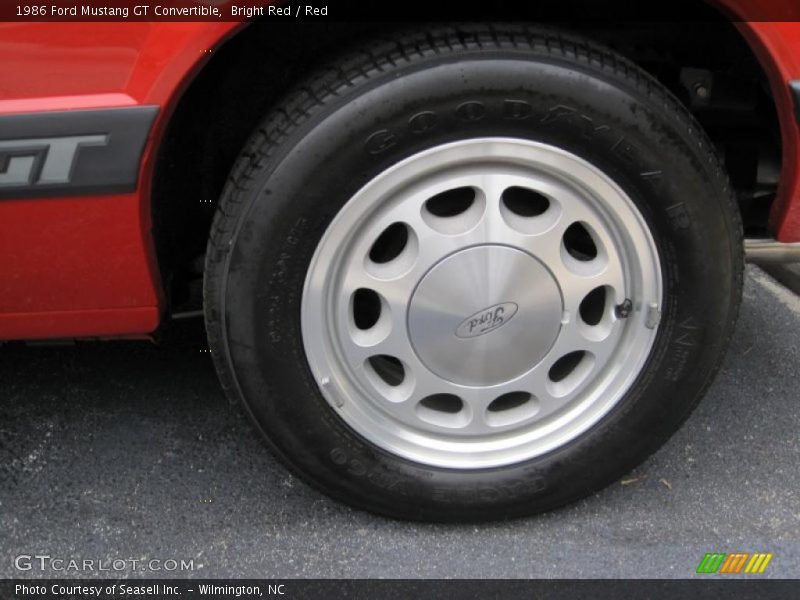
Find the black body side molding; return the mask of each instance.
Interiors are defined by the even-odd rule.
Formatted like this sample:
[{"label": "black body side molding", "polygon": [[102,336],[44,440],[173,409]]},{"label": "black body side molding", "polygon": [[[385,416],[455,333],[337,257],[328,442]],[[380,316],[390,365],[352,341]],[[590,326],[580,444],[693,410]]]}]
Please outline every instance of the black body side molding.
[{"label": "black body side molding", "polygon": [[158,111],[157,105],[118,108],[30,113],[0,116],[0,199],[105,194],[135,191],[143,149]]}]

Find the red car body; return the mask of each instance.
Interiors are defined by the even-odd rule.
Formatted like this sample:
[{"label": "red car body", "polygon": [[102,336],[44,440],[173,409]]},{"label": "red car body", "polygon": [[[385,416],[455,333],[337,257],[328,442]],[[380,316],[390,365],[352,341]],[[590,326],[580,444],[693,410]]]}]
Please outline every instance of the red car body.
[{"label": "red car body", "polygon": [[[247,25],[234,22],[112,22],[60,23],[0,22],[0,117],[61,111],[149,107],[158,107],[138,163],[138,176],[133,190],[39,197],[7,197],[0,199],[0,340],[88,337],[145,337],[157,328],[166,310],[165,292],[157,261],[151,221],[151,194],[158,150],[181,95],[217,49]],[[790,82],[800,79],[800,23],[791,21],[748,22],[757,3],[746,0],[719,0],[718,7],[742,21],[735,25],[760,62],[768,78],[780,121],[783,150],[779,188],[769,221],[771,234],[780,242],[800,242],[800,140]],[[792,1],[776,3],[776,7],[791,16]],[[0,173],[7,168],[0,154]]]}]

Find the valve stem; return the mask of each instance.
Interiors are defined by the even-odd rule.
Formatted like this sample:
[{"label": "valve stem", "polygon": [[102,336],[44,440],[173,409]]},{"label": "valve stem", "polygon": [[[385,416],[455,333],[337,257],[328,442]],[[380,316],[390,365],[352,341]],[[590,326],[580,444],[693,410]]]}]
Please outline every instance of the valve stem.
[{"label": "valve stem", "polygon": [[633,304],[630,299],[626,298],[623,302],[615,307],[615,313],[616,317],[622,319],[627,318],[630,314],[633,308]]}]

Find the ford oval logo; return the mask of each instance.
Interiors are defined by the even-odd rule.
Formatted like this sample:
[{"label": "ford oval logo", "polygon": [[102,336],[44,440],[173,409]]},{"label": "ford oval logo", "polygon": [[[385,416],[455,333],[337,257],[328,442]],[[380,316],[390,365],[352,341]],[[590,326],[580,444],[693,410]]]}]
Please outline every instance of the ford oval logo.
[{"label": "ford oval logo", "polygon": [[460,338],[465,339],[477,337],[495,330],[507,323],[515,315],[518,310],[518,304],[511,302],[505,302],[485,308],[470,316],[460,323],[454,334]]}]

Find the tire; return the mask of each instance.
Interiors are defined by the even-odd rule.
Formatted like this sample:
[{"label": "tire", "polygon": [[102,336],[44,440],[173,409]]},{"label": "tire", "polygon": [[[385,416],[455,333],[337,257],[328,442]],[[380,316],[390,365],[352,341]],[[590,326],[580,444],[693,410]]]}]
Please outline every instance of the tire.
[{"label": "tire", "polygon": [[[437,521],[503,519],[548,510],[587,495],[613,482],[655,451],[691,413],[716,373],[733,330],[742,289],[742,234],[740,216],[723,171],[701,127],[662,85],[617,54],[579,38],[533,27],[442,28],[375,42],[312,77],[270,112],[241,153],[220,201],[207,252],[204,303],[210,346],[226,395],[242,403],[272,449],[293,472],[323,492],[359,508],[405,519]],[[519,254],[504,238],[465,249],[447,227],[470,229],[467,218],[444,214],[446,235],[431,237],[410,225],[400,237],[401,253],[429,251],[460,261],[430,267],[408,297],[404,325],[390,327],[407,349],[406,337],[417,352],[363,362],[363,369],[346,367],[360,343],[339,340],[362,334],[397,307],[380,305],[382,292],[342,295],[356,249],[368,229],[396,208],[389,199],[364,201],[377,180],[398,193],[391,180],[435,164],[453,177],[460,173],[459,153],[470,156],[469,174],[482,166],[480,152],[495,153],[490,166],[499,173],[527,177],[528,162],[546,184],[570,189],[560,200],[525,188],[528,198],[593,218],[576,242],[565,232],[559,253],[568,264],[579,261],[607,260],[619,282],[594,295],[615,342],[578,355],[590,362],[589,375],[575,375],[583,367],[565,366],[567,377],[580,382],[565,396],[579,418],[568,414],[557,400],[556,349],[573,325],[577,329],[597,320],[565,309],[578,306],[564,283],[576,275],[557,260]],[[502,410],[529,410],[503,430],[507,412],[496,422],[498,434],[485,423],[493,409],[485,403],[520,373],[520,361],[552,361],[542,384],[546,401],[522,391],[502,399]],[[470,260],[511,271],[520,299],[550,286],[550,276],[561,293],[526,302],[497,297],[493,307],[472,303],[472,295],[489,298],[491,286],[482,272],[473,279],[454,281]],[[369,379],[389,397],[409,386],[464,384],[464,398],[436,398],[401,410],[363,382]],[[444,316],[425,313],[425,302],[452,296],[449,303],[492,310]],[[528,223],[550,225],[521,208],[518,217],[508,217],[511,193],[502,196],[504,214],[524,233]],[[485,368],[461,348],[496,348],[480,356]],[[460,322],[454,338],[436,332]],[[458,427],[474,427],[475,435],[459,437]],[[529,277],[540,277],[536,286],[520,286]],[[362,319],[340,328],[336,319]]]}]

